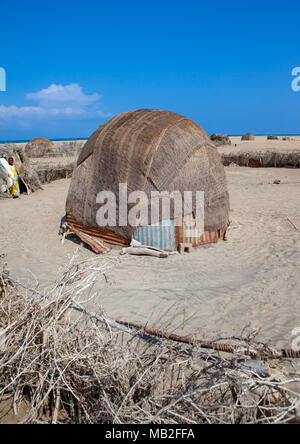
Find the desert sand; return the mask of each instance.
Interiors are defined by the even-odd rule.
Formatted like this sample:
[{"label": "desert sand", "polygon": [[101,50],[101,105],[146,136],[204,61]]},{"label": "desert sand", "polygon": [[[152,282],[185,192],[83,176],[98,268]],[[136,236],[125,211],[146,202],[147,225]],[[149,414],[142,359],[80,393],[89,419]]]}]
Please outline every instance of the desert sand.
[{"label": "desert sand", "polygon": [[285,153],[300,152],[300,136],[290,136],[290,140],[282,140],[282,136],[278,136],[279,140],[267,140],[267,136],[255,136],[255,141],[242,141],[240,136],[234,136],[230,137],[231,145],[220,146],[218,149],[220,153],[224,153],[227,154],[231,152],[244,152],[251,151],[249,152],[267,151],[280,152]]},{"label": "desert sand", "polygon": [[[99,257],[99,261],[107,261],[109,257],[119,258],[116,264],[107,274],[108,285],[101,277],[95,289],[97,295],[91,307],[96,310],[103,308],[111,318],[145,323],[154,310],[152,324],[158,314],[184,310],[184,318],[194,315],[181,332],[209,339],[240,334],[243,328],[260,329],[259,338],[278,347],[291,347],[293,329],[300,326],[300,233],[287,218],[300,228],[300,169],[254,169],[229,166],[226,170],[229,184],[232,226],[228,242],[221,241],[217,244],[196,248],[189,254],[171,256],[166,259],[131,256],[120,256],[120,249],[114,248],[111,253]],[[16,200],[9,199],[0,201],[0,253],[6,253],[11,274],[32,286],[38,285],[41,290],[51,284],[76,251],[77,259],[89,257],[95,254],[70,236],[62,246],[58,233],[60,222],[65,213],[64,207],[70,180],[60,180],[45,186],[43,190]],[[282,182],[278,185],[272,184],[276,178]]]}]

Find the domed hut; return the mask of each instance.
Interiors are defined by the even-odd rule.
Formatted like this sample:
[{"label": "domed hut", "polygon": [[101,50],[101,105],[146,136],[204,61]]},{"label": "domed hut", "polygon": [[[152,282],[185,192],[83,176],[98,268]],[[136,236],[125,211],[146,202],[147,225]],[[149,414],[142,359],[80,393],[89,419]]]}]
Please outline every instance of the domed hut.
[{"label": "domed hut", "polygon": [[211,142],[212,140],[217,147],[225,145],[231,145],[231,141],[228,135],[224,134],[213,134],[210,136]]},{"label": "domed hut", "polygon": [[255,140],[255,136],[251,133],[246,133],[248,134],[244,134],[241,139],[243,141],[253,141]]},{"label": "domed hut", "polygon": [[25,150],[26,155],[29,159],[30,158],[51,157],[53,154],[53,150],[54,144],[50,140],[43,138],[37,138],[33,139],[26,145]]},{"label": "domed hut", "polygon": [[[174,113],[165,111],[144,109],[124,113],[115,117],[97,130],[86,143],[79,156],[73,175],[66,203],[67,222],[70,229],[98,252],[106,252],[111,244],[128,246],[134,237],[143,244],[166,250],[176,250],[180,243],[189,242],[195,246],[216,241],[226,233],[229,216],[229,197],[224,168],[218,151],[205,132],[199,125],[189,119]],[[105,227],[98,225],[96,216],[99,208],[97,201],[98,193],[102,191],[112,192],[116,197],[116,212],[118,216],[121,204],[119,198],[120,184],[127,184],[128,193],[138,190],[143,191],[150,200],[151,192],[171,192],[179,191],[183,196],[185,191],[204,191],[204,229],[201,233],[194,230],[195,201],[190,215],[182,218],[182,224],[175,223],[175,211],[171,212],[169,225],[163,224],[163,216],[160,210],[158,223],[135,227],[128,224],[123,225],[117,222],[115,226]]]}]

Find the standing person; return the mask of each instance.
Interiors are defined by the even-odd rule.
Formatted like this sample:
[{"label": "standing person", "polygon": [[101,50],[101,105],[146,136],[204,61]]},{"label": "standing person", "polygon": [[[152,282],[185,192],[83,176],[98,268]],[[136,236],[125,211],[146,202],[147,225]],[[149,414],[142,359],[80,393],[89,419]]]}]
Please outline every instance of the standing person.
[{"label": "standing person", "polygon": [[10,193],[12,194],[13,198],[18,198],[20,195],[20,190],[17,171],[15,166],[14,164],[14,160],[11,156],[9,159],[9,162],[10,168],[14,176],[15,180],[14,184],[13,185],[10,189]]},{"label": "standing person", "polygon": [[8,174],[5,163],[4,164],[4,159],[0,158],[0,193],[6,193],[7,191],[7,182]]},{"label": "standing person", "polygon": [[12,196],[9,191],[11,187],[13,187],[15,181],[15,177],[13,173],[9,164],[5,158],[0,158],[0,192],[4,193],[8,193],[9,197],[13,197]]}]

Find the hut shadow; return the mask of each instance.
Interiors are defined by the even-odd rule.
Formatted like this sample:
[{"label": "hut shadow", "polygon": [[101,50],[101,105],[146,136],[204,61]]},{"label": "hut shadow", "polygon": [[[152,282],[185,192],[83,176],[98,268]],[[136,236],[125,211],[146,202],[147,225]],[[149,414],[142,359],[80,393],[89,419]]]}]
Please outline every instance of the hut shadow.
[{"label": "hut shadow", "polygon": [[70,233],[65,236],[65,239],[70,241],[90,252],[94,254],[94,255],[96,254],[89,245],[86,244],[74,234],[72,233]]}]

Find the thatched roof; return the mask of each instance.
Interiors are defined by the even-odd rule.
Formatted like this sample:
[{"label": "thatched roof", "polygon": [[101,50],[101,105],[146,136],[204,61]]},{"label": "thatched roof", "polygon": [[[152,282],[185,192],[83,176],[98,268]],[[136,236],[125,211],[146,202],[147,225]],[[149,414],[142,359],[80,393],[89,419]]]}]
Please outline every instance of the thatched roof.
[{"label": "thatched roof", "polygon": [[42,138],[36,138],[34,139],[33,139],[26,145],[25,150],[26,155],[30,158],[33,157],[47,157],[47,155],[51,154],[53,145],[53,142],[49,141],[48,139]]},{"label": "thatched roof", "polygon": [[[145,109],[125,113],[115,117],[97,130],[90,138],[83,148],[74,171],[65,209],[84,227],[97,227],[96,214],[100,204],[96,204],[96,196],[101,191],[112,191],[118,197],[119,183],[128,183],[128,192],[138,190],[145,191],[149,197],[152,191],[190,191],[205,191],[205,231],[219,230],[227,224],[229,216],[229,198],[224,168],[218,151],[205,132],[198,124],[175,113],[159,110],[149,110]],[[128,239],[133,235],[134,227],[111,227],[113,232]]]},{"label": "thatched roof", "polygon": [[255,136],[251,133],[246,133],[248,134],[244,134],[241,139],[243,141],[253,141],[255,140]]}]

